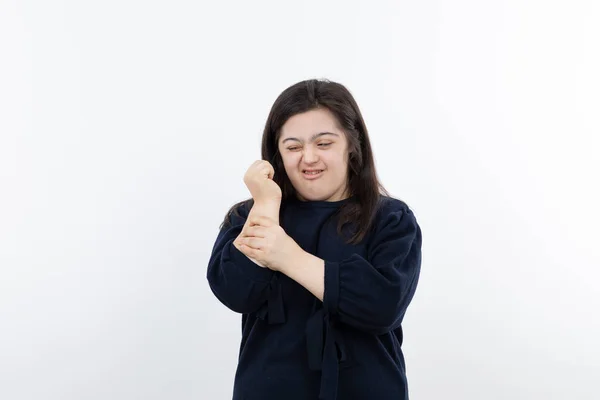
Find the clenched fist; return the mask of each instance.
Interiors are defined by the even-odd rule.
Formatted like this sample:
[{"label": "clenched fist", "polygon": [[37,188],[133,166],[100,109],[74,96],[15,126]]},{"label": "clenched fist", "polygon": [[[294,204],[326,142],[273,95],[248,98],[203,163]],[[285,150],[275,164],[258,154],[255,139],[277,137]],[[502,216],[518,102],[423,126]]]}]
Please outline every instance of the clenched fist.
[{"label": "clenched fist", "polygon": [[282,193],[281,189],[273,179],[274,173],[274,168],[267,160],[257,160],[248,169],[244,177],[244,182],[248,188],[256,204],[257,203],[280,202],[282,197]]}]

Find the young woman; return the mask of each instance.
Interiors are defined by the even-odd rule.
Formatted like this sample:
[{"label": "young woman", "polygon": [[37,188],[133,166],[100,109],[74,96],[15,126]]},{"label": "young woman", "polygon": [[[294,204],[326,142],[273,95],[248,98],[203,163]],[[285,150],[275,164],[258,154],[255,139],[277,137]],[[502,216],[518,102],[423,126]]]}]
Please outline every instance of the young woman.
[{"label": "young woman", "polygon": [[417,286],[421,262],[421,231],[413,213],[407,204],[390,196],[378,181],[367,129],[355,100],[342,84],[324,80],[307,80],[285,89],[276,100],[267,119],[262,140],[262,159],[251,165],[243,178],[253,198],[233,206],[223,221],[208,264],[207,278],[214,295],[228,308],[242,314],[242,338],[233,393],[233,400],[403,400],[408,398],[405,364],[401,348],[403,337],[401,323]]}]

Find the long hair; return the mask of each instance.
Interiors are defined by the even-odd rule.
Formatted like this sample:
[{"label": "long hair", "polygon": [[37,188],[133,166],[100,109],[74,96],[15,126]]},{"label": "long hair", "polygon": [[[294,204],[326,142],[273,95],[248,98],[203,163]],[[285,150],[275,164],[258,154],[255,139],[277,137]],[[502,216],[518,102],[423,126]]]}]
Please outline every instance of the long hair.
[{"label": "long hair", "polygon": [[[296,196],[296,191],[285,171],[282,158],[277,149],[282,127],[288,119],[294,115],[321,108],[327,108],[335,117],[348,142],[348,163],[347,180],[350,196],[354,196],[353,201],[345,203],[339,210],[337,232],[342,236],[343,229],[346,224],[354,227],[352,235],[347,243],[360,243],[371,228],[382,195],[390,196],[378,179],[373,154],[366,126],[356,101],[346,87],[339,83],[328,80],[311,79],[299,82],[285,89],[276,99],[269,113],[262,136],[262,159],[271,162],[275,171],[273,179],[282,189],[282,209],[287,200]],[[253,204],[253,198],[238,203],[230,208],[220,228],[230,225],[231,213],[238,215],[238,207],[244,207],[249,211]]]}]

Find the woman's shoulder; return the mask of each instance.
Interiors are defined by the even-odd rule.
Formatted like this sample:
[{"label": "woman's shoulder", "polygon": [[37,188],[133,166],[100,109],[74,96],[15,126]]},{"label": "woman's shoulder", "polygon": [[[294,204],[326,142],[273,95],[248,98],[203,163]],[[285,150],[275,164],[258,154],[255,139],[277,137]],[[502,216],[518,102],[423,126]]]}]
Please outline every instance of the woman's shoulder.
[{"label": "woman's shoulder", "polygon": [[381,194],[378,206],[377,211],[378,217],[384,217],[392,213],[412,213],[412,210],[406,202],[400,199],[390,196]]},{"label": "woman's shoulder", "polygon": [[387,195],[381,195],[375,216],[373,227],[375,232],[379,232],[397,229],[403,231],[407,229],[411,230],[418,225],[417,220],[412,209],[406,201]]}]

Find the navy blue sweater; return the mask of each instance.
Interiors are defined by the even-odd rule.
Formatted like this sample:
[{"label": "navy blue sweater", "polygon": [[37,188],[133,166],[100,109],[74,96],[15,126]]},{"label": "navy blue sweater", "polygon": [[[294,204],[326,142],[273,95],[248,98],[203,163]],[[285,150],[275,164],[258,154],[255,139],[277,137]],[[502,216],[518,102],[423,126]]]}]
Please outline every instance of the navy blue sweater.
[{"label": "navy blue sweater", "polygon": [[337,232],[336,211],[351,198],[335,202],[291,200],[282,204],[280,222],[283,229],[301,248],[325,261],[324,296],[323,303],[303,287],[285,275],[256,265],[232,244],[243,228],[249,210],[240,208],[241,217],[233,216],[232,225],[221,230],[214,245],[207,272],[207,278],[214,295],[229,309],[242,314],[242,338],[233,393],[233,400],[323,400],[409,399],[404,359],[401,349],[403,337],[401,325],[405,312],[415,292],[419,277],[421,261],[421,231],[413,213],[405,203],[383,195],[372,230],[358,245],[345,244]]}]

